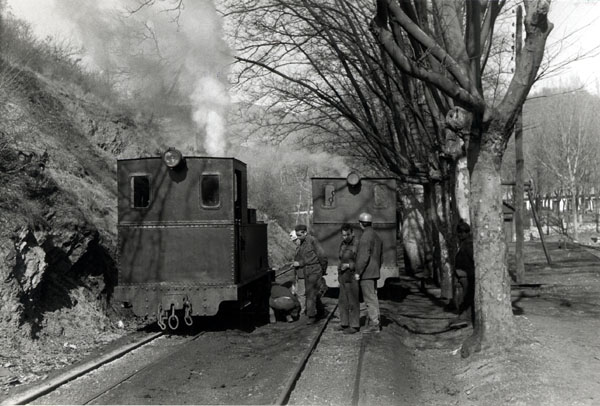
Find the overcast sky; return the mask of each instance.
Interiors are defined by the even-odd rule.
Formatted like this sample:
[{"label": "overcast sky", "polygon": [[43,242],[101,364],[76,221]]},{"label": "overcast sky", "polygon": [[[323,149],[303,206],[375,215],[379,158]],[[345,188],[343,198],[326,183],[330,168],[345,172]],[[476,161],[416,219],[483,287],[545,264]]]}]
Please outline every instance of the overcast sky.
[{"label": "overcast sky", "polygon": [[[570,34],[574,33],[561,53],[561,58],[567,58],[590,50],[600,45],[600,0],[552,0],[550,19],[556,25],[550,37],[549,43],[557,43],[562,38]],[[73,25],[63,17],[55,13],[56,7],[62,0],[8,0],[9,5],[15,14],[30,22],[36,33],[42,37],[50,35],[58,38],[69,39],[73,37]],[[600,87],[600,55],[573,63],[560,75],[547,80],[539,85],[549,86],[568,81],[570,77],[577,76],[583,82],[590,91],[597,92]],[[117,7],[123,2],[118,0],[102,0],[103,7]],[[77,44],[77,38],[73,38],[73,42]]]}]

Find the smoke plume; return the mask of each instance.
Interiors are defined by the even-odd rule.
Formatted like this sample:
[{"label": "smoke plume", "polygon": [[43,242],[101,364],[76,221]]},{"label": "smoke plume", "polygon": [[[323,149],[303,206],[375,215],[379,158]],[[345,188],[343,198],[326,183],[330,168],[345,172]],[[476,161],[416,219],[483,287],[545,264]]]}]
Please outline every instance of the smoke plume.
[{"label": "smoke plume", "polygon": [[63,0],[54,3],[57,9],[75,28],[75,34],[85,49],[87,63],[106,77],[108,83],[118,83],[117,88],[131,100],[135,100],[140,110],[153,116],[175,115],[181,116],[181,111],[189,111],[188,121],[197,125],[192,135],[180,121],[176,124],[177,131],[170,131],[168,143],[188,152],[224,155],[227,143],[225,136],[227,110],[230,102],[227,87],[227,66],[231,63],[230,51],[223,39],[222,22],[216,11],[212,0],[186,0],[180,9],[172,10],[175,3],[171,0],[157,0],[148,6],[140,8],[137,0],[114,0],[99,2],[95,0]]}]

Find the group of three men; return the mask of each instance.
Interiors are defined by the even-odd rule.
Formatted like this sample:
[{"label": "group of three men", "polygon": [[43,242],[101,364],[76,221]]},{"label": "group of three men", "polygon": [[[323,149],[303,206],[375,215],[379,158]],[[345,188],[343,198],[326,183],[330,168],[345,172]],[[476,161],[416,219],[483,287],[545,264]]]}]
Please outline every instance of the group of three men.
[{"label": "group of three men", "polygon": [[[339,299],[340,329],[346,334],[354,334],[360,330],[359,291],[362,291],[364,301],[367,307],[368,323],[367,332],[380,332],[380,315],[377,294],[377,281],[380,277],[380,268],[382,263],[383,243],[374,231],[372,225],[372,216],[368,213],[362,213],[359,217],[359,223],[362,233],[360,239],[355,238],[353,229],[350,224],[344,224],[341,229],[342,239],[339,250],[338,279],[340,288]],[[312,324],[316,322],[319,315],[319,298],[323,290],[323,275],[327,268],[327,256],[318,241],[308,233],[305,225],[300,224],[295,227],[295,232],[298,242],[293,265],[296,269],[297,281],[297,293],[301,298],[305,292],[307,324]]]}]

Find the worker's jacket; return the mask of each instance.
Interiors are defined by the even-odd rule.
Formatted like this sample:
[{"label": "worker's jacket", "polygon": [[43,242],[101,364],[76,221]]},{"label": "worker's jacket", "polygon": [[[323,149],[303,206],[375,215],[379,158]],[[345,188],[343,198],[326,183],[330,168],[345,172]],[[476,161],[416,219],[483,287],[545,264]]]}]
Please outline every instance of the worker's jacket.
[{"label": "worker's jacket", "polygon": [[[357,251],[357,239],[353,237],[350,241],[346,241],[342,240],[339,250],[339,254],[338,277],[340,283],[352,282],[354,278],[355,268],[355,263]],[[345,263],[349,264],[349,268],[344,270],[340,267]]]},{"label": "worker's jacket", "polygon": [[297,271],[298,278],[303,278],[307,275],[320,273],[321,274],[325,272],[327,268],[327,258],[324,250],[315,238],[310,235],[307,235],[297,248],[295,255],[294,260],[298,262],[299,266],[296,271]]},{"label": "worker's jacket", "polygon": [[381,240],[375,232],[372,227],[366,227],[361,236],[358,245],[356,260],[356,267],[355,272],[360,275],[360,279],[380,279],[380,270],[382,262],[383,244]]}]

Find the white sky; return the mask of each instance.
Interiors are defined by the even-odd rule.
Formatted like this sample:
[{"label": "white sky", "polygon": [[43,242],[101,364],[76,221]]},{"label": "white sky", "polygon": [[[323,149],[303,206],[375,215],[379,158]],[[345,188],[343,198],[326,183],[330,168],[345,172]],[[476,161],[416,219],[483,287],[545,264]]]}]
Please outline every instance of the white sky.
[{"label": "white sky", "polygon": [[[559,43],[560,39],[570,34],[574,33],[562,51],[560,58],[568,58],[600,46],[600,0],[552,0],[550,19],[554,24],[554,29],[550,36],[548,44]],[[8,0],[9,7],[13,10],[14,14],[30,22],[34,30],[41,38],[49,35],[60,39],[71,40],[73,44],[77,44],[77,39],[72,37],[73,26],[63,18],[56,15],[54,5],[59,4],[61,0]],[[559,75],[542,82],[537,86],[552,86],[576,76],[585,84],[588,90],[600,93],[600,55],[573,63]],[[124,3],[118,0],[102,0],[102,4],[106,7],[117,6]]]}]

